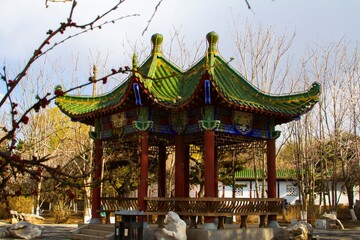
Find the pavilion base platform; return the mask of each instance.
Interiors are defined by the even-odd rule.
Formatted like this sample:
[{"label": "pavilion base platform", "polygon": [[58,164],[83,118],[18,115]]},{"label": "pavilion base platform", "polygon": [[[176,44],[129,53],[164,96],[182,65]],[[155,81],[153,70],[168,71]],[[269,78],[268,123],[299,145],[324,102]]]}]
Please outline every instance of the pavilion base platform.
[{"label": "pavilion base platform", "polygon": [[[271,240],[280,228],[259,228],[257,224],[250,224],[248,228],[239,228],[239,224],[226,224],[224,229],[218,230],[220,229],[206,229],[200,224],[197,229],[187,229],[187,240],[232,240],[236,239],[253,240]],[[154,233],[159,229],[157,225],[149,224],[148,228],[144,229],[144,239],[149,240],[154,240]]]},{"label": "pavilion base platform", "polygon": [[[206,225],[198,225],[198,229],[191,229],[187,228],[187,240],[242,240],[240,239],[249,240],[271,240],[280,228],[259,228],[257,224],[249,224],[247,228],[239,228],[239,224],[225,224],[225,229],[217,230],[219,229],[208,229]],[[79,228],[70,232],[69,233],[69,239],[96,240],[94,239],[105,240],[113,240],[115,237],[115,224],[79,224]],[[154,234],[159,229],[157,224],[149,224],[148,227],[144,228],[143,240],[155,240]]]}]

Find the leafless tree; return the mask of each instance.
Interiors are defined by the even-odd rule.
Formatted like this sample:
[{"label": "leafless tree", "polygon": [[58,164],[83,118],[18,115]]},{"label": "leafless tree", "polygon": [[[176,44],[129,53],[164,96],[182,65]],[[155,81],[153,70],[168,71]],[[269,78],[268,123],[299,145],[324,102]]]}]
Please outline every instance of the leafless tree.
[{"label": "leafless tree", "polygon": [[[291,69],[291,60],[289,50],[295,37],[295,32],[288,37],[285,35],[281,36],[277,36],[271,28],[266,28],[260,25],[255,27],[247,23],[244,25],[239,23],[237,19],[233,18],[231,29],[235,45],[236,52],[229,64],[234,64],[241,74],[261,91],[268,93],[275,94],[286,91],[291,92],[300,89],[297,89],[290,73]],[[254,166],[255,171],[259,169],[263,174],[263,180],[267,174],[265,166],[266,157],[258,153],[254,153],[254,163],[260,166]],[[277,151],[278,153],[289,137],[291,135],[289,131],[283,131],[283,135]],[[258,185],[258,181],[256,181],[256,192],[259,192]],[[265,190],[263,187],[262,196]],[[244,26],[240,30],[239,26]],[[262,182],[263,186],[265,186],[265,182]]]},{"label": "leafless tree", "polygon": [[[314,110],[299,122],[295,130],[302,139],[298,139],[298,143],[301,148],[301,152],[302,156],[297,158],[306,164],[302,169],[309,169],[310,175],[300,178],[301,183],[307,191],[302,191],[302,198],[309,197],[310,204],[314,204],[314,188],[316,188],[320,196],[320,203],[330,206],[332,211],[336,211],[340,197],[338,189],[344,187],[347,193],[350,211],[354,205],[353,188],[359,184],[357,179],[359,168],[359,158],[357,130],[359,127],[359,98],[358,94],[359,84],[359,56],[356,46],[353,50],[352,45],[341,39],[339,42],[332,44],[325,48],[320,46],[309,48],[308,56],[304,58],[302,69],[300,76],[304,82],[310,81],[316,81],[322,84],[322,93],[319,100],[319,103]],[[342,181],[345,186],[338,186]],[[331,185],[326,184],[330,180]],[[315,152],[314,147],[315,145],[317,149]],[[304,199],[303,204],[306,204]]]},{"label": "leafless tree", "polygon": [[[50,27],[42,41],[38,44],[33,53],[19,69],[11,69],[4,65],[0,73],[1,81],[6,93],[0,96],[0,110],[4,119],[1,124],[0,147],[0,187],[4,190],[11,179],[27,174],[37,181],[37,190],[41,190],[41,180],[48,177],[62,184],[75,186],[79,184],[74,180],[89,175],[82,172],[83,168],[79,165],[77,171],[71,172],[66,170],[66,166],[60,166],[56,162],[65,157],[70,158],[75,156],[69,151],[64,151],[66,146],[72,146],[77,155],[70,164],[80,163],[75,159],[90,157],[81,140],[85,138],[70,137],[74,141],[79,140],[78,144],[67,144],[66,140],[70,140],[69,136],[61,135],[58,130],[65,130],[65,126],[55,126],[61,124],[64,116],[58,117],[58,121],[52,121],[47,115],[52,111],[45,111],[42,115],[38,115],[41,110],[49,107],[56,97],[97,82],[106,83],[108,79],[118,74],[131,71],[131,69],[112,69],[97,79],[90,75],[89,79],[66,90],[54,89],[54,85],[45,85],[46,73],[40,69],[38,74],[35,78],[32,71],[37,66],[46,62],[48,53],[61,46],[65,43],[80,35],[102,28],[128,17],[137,16],[137,14],[125,16],[110,18],[110,14],[117,12],[124,0],[117,1],[109,9],[95,15],[82,22],[75,22],[73,18],[74,14],[78,9],[76,0],[65,0],[69,6],[69,12],[64,21],[55,27]],[[80,127],[75,125],[69,126],[66,131],[81,132]],[[22,141],[29,145],[26,152],[18,150]],[[52,142],[56,137],[65,142],[57,145]],[[7,192],[1,191],[1,197],[6,198]],[[54,1],[44,1],[47,7]]]},{"label": "leafless tree", "polygon": [[289,50],[295,37],[295,32],[289,38],[285,35],[281,36],[276,36],[274,32],[271,28],[265,28],[259,24],[256,28],[247,23],[244,25],[243,29],[239,29],[240,24],[235,20],[233,20],[233,28],[232,33],[235,45],[237,55],[235,57],[234,61],[240,73],[248,80],[263,91],[274,94],[286,91],[293,91],[294,87],[291,82],[289,71],[291,70],[291,58],[288,57],[290,54]]}]

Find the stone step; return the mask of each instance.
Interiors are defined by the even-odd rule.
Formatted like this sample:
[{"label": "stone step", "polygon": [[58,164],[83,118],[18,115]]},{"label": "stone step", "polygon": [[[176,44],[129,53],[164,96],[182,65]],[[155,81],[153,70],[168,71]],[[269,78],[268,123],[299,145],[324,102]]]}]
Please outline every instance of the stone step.
[{"label": "stone step", "polygon": [[112,240],[115,238],[114,235],[114,229],[115,231],[114,225],[96,224],[88,224],[80,226],[79,227],[79,228],[71,232],[71,239],[84,240],[93,240],[91,239],[98,240]]},{"label": "stone step", "polygon": [[89,229],[99,230],[101,231],[105,231],[114,232],[115,230],[115,224],[88,224]]},{"label": "stone step", "polygon": [[109,231],[105,231],[94,229],[83,229],[79,232],[82,234],[90,235],[95,236],[106,236],[115,232],[112,231],[111,232]]},{"label": "stone step", "polygon": [[[71,239],[76,240],[74,239],[79,240],[103,240],[107,239],[105,240],[111,240],[109,239],[111,238],[105,238],[104,236],[95,236],[83,234],[73,234],[71,237]],[[111,239],[115,239],[114,238],[113,236]]]}]

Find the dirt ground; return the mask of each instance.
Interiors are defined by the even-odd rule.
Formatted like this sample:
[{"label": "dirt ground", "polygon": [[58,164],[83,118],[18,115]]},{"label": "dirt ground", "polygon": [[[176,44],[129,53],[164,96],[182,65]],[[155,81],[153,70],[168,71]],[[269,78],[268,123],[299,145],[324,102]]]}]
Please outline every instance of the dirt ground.
[{"label": "dirt ground", "polygon": [[[82,213],[72,214],[69,220],[65,223],[60,223],[62,224],[55,223],[55,217],[50,213],[43,213],[41,216],[45,219],[44,221],[33,223],[35,224],[42,227],[42,236],[35,239],[50,240],[68,240],[71,238],[68,238],[68,234],[71,230],[75,230],[78,226],[79,223],[83,223],[83,213],[81,212]],[[10,225],[10,219],[1,219],[0,222],[0,227],[6,226]],[[0,238],[2,240],[11,240],[14,238]]]},{"label": "dirt ground", "polygon": [[[70,216],[69,220],[61,224],[74,224],[83,223],[83,212],[77,212],[79,213],[74,213]],[[45,219],[43,223],[44,224],[55,224],[55,218],[52,213],[46,212],[40,215]]]}]

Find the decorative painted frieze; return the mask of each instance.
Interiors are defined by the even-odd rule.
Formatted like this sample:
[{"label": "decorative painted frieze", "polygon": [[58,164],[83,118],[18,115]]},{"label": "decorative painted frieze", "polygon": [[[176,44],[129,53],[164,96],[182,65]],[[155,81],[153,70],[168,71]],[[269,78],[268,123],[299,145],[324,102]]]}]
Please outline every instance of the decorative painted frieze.
[{"label": "decorative painted frieze", "polygon": [[249,133],[252,129],[254,117],[254,114],[240,111],[233,111],[233,115],[232,119],[235,126],[237,130],[241,133],[245,134]]}]

